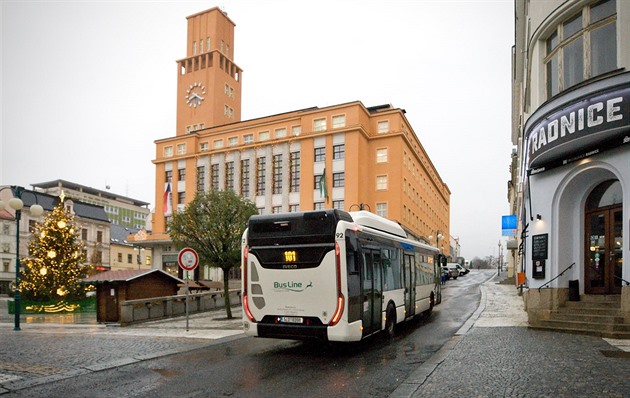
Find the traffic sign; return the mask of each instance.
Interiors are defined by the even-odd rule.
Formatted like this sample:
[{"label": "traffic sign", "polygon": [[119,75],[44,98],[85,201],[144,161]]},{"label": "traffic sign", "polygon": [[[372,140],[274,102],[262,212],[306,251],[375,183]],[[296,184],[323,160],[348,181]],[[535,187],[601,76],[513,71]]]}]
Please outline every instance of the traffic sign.
[{"label": "traffic sign", "polygon": [[185,248],[179,251],[178,257],[178,261],[179,265],[183,270],[190,271],[194,270],[198,265],[199,258],[197,253],[194,249],[190,248]]}]

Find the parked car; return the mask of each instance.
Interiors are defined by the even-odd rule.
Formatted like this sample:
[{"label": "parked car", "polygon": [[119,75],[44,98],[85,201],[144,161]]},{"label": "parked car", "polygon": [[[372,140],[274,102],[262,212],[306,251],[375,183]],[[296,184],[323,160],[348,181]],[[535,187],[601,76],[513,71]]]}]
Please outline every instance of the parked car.
[{"label": "parked car", "polygon": [[447,263],[447,265],[446,267],[449,272],[450,277],[453,279],[457,279],[457,278],[460,274],[458,268],[456,267],[456,263]]},{"label": "parked car", "polygon": [[469,271],[469,270],[465,267],[458,263],[455,263],[459,272],[459,276],[463,276],[470,272]]}]

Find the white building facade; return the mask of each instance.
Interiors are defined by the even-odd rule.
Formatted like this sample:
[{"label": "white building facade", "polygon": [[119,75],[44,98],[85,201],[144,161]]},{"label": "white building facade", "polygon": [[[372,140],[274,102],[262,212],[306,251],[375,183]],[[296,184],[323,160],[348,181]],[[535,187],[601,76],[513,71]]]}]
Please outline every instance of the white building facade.
[{"label": "white building facade", "polygon": [[569,284],[574,290],[578,285],[580,295],[621,295],[622,310],[630,316],[630,266],[628,262],[630,242],[630,53],[630,2],[622,0],[584,1],[580,0],[535,2],[516,0],[516,41],[513,53],[513,110],[512,141],[516,148],[509,196],[512,208],[519,218],[518,241],[507,247],[513,250],[510,259],[518,272],[524,273],[529,289],[524,297],[531,323],[569,299]]}]

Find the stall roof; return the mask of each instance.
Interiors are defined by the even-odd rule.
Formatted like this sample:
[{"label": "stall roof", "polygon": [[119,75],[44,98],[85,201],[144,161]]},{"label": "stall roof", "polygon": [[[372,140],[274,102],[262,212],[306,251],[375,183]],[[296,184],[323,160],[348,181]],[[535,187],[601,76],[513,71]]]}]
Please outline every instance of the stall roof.
[{"label": "stall roof", "polygon": [[148,270],[122,270],[108,271],[96,274],[82,280],[86,283],[111,282],[122,281],[128,282],[137,278],[156,272],[161,273],[176,280],[177,282],[184,283],[184,281],[162,270],[158,269],[150,269]]}]

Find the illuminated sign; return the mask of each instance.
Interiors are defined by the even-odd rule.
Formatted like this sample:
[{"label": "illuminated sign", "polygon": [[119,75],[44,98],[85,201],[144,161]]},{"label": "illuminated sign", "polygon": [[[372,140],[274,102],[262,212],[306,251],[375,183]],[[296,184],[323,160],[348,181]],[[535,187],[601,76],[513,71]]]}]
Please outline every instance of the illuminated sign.
[{"label": "illuminated sign", "polygon": [[297,260],[297,252],[295,251],[284,251],[284,261],[287,262],[296,262]]}]

